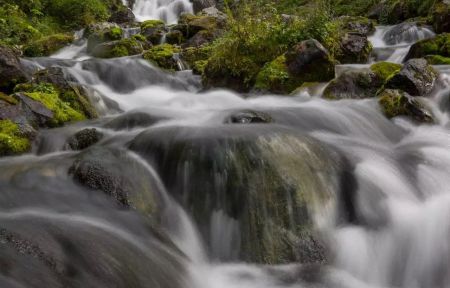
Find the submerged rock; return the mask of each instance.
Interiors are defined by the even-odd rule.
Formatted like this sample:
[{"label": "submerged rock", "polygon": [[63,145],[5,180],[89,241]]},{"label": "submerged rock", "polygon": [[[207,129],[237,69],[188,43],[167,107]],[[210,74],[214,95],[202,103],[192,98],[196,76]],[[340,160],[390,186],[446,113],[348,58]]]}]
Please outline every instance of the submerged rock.
[{"label": "submerged rock", "polygon": [[400,90],[392,90],[388,89],[379,94],[379,103],[384,114],[389,118],[400,116],[406,116],[411,118],[412,120],[423,123],[433,123],[434,121],[432,113],[416,98],[409,95],[405,92]]},{"label": "submerged rock", "polygon": [[266,123],[270,123],[273,121],[270,115],[266,113],[252,110],[245,110],[234,113],[226,119],[225,118],[225,123],[236,124],[245,124]]},{"label": "submerged rock", "polygon": [[438,73],[429,65],[425,59],[412,59],[405,63],[403,67],[400,71],[390,78],[386,85],[386,88],[393,89],[399,89],[404,91],[413,96],[422,96],[426,95],[431,92],[433,88],[438,75]]},{"label": "submerged rock", "polygon": [[163,117],[151,115],[145,112],[132,111],[125,114],[119,115],[121,116],[116,117],[105,124],[104,127],[109,129],[120,130],[131,129],[150,126],[162,120],[167,118]]},{"label": "submerged rock", "polygon": [[428,38],[433,36],[432,32],[424,29],[425,27],[418,26],[417,22],[405,22],[400,24],[396,25],[391,28],[384,34],[383,39],[386,44],[390,45],[394,45],[402,43],[413,43],[420,39],[421,34]]},{"label": "submerged rock", "polygon": [[82,150],[89,147],[93,145],[99,141],[103,138],[103,133],[99,132],[97,129],[93,128],[89,129],[90,128],[86,128],[76,133],[68,139],[67,144],[72,150]]},{"label": "submerged rock", "polygon": [[[163,127],[150,129],[137,136],[129,145],[130,149],[142,155],[157,169],[169,191],[192,215],[209,247],[211,257],[223,260],[265,263],[286,263],[295,262],[310,263],[325,262],[328,254],[313,224],[313,216],[326,207],[333,207],[346,191],[339,191],[341,159],[338,155],[311,139],[270,124],[263,125],[229,125],[219,128],[197,127],[193,128],[179,127]],[[318,177],[317,170],[322,176]]]},{"label": "submerged rock", "polygon": [[13,89],[16,84],[22,83],[27,81],[27,77],[22,67],[19,59],[15,52],[11,48],[3,46],[0,46],[0,92],[10,93]]}]

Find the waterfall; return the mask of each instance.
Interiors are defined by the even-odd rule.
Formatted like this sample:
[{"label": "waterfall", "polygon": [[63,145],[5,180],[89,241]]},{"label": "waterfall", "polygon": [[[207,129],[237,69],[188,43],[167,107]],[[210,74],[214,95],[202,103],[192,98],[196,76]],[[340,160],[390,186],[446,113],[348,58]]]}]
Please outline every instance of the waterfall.
[{"label": "waterfall", "polygon": [[179,15],[184,12],[193,13],[193,8],[192,3],[188,0],[136,0],[136,1],[133,7],[133,11],[136,16],[137,20],[142,21],[153,19],[158,19],[162,20],[168,24],[176,23]]}]

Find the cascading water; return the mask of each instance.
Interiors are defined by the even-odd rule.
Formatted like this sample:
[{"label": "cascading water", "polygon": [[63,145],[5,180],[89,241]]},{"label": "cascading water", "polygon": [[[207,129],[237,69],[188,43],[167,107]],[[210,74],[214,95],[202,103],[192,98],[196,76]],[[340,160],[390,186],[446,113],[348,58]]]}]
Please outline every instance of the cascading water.
[{"label": "cascading water", "polygon": [[[375,99],[329,102],[304,92],[293,98],[270,95],[245,98],[232,92],[222,90],[200,93],[199,79],[187,71],[168,74],[137,58],[95,59],[80,60],[63,50],[53,57],[26,60],[30,70],[59,65],[71,80],[89,86],[99,97],[95,104],[104,115],[99,119],[41,132],[35,144],[34,155],[0,159],[1,212],[0,217],[0,285],[4,287],[161,287],[229,288],[240,287],[276,288],[299,287],[450,288],[450,151],[448,96],[450,92],[450,75],[448,67],[439,67],[441,87],[427,100],[438,120],[436,125],[417,125],[404,119],[387,120],[380,111]],[[85,128],[95,128],[104,136],[97,144],[81,152],[67,150],[67,142],[74,133]],[[136,1],[135,11],[157,11],[157,1]],[[378,42],[389,28],[382,26],[372,38],[375,47],[386,47]],[[426,34],[394,41],[410,43],[430,35]],[[85,171],[98,174],[100,178],[86,177]],[[259,265],[255,263],[286,263],[282,265]],[[155,12],[141,12],[157,19]]]},{"label": "cascading water", "polygon": [[172,24],[176,22],[180,14],[184,12],[193,13],[193,8],[192,3],[188,0],[136,0],[132,8],[137,20],[142,21],[153,19],[159,19],[164,21],[169,24]]}]

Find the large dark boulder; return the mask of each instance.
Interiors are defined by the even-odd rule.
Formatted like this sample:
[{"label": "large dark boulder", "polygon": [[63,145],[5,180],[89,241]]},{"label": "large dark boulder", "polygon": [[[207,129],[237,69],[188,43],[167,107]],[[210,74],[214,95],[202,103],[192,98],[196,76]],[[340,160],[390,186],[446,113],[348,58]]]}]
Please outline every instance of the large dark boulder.
[{"label": "large dark boulder", "polygon": [[404,91],[413,96],[424,96],[431,92],[434,87],[435,82],[437,78],[438,74],[427,62],[425,59],[412,59],[405,63],[402,69],[392,77],[389,80],[386,84],[386,88],[393,89],[399,89]]},{"label": "large dark boulder", "polygon": [[27,81],[27,77],[22,67],[19,59],[14,50],[8,47],[0,46],[0,92],[11,93],[16,84],[22,83]]},{"label": "large dark boulder", "polygon": [[342,64],[349,63],[367,63],[369,59],[370,54],[372,50],[372,46],[368,40],[366,35],[358,33],[355,33],[346,33],[341,40],[340,46],[341,46],[342,55],[338,59]]},{"label": "large dark boulder", "polygon": [[292,75],[300,78],[305,82],[320,82],[328,81],[334,78],[335,71],[334,69],[335,63],[326,49],[315,39],[311,39],[300,42],[287,51],[285,55],[287,68],[288,72]]},{"label": "large dark boulder", "polygon": [[[231,261],[243,261],[274,264],[295,262],[310,263],[321,263],[327,261],[327,250],[315,228],[312,220],[316,212],[328,205],[338,202],[340,190],[335,184],[339,185],[341,168],[345,166],[339,154],[328,149],[320,143],[290,130],[268,123],[247,125],[231,124],[218,127],[162,127],[148,129],[131,141],[129,148],[144,157],[157,169],[170,193],[190,212],[207,244],[212,258]],[[267,122],[269,114],[252,111],[241,111],[225,121],[250,124],[256,122]],[[323,176],[318,178],[317,171]]]},{"label": "large dark boulder", "polygon": [[131,9],[127,8],[123,8],[125,9],[119,9],[119,10],[112,13],[108,21],[111,22],[119,24],[132,24],[136,22],[136,18],[134,14]]}]

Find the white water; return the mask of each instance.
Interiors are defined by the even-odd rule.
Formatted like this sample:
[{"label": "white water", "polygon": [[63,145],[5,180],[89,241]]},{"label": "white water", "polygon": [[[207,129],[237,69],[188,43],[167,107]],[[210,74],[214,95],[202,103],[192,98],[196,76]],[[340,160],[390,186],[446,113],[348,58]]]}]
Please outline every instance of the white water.
[{"label": "white water", "polygon": [[143,21],[153,19],[157,19],[165,21],[168,24],[172,24],[176,23],[178,18],[181,13],[185,12],[192,13],[193,9],[192,3],[188,0],[136,0],[136,1],[133,7],[133,11],[138,21]]}]

